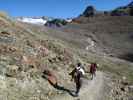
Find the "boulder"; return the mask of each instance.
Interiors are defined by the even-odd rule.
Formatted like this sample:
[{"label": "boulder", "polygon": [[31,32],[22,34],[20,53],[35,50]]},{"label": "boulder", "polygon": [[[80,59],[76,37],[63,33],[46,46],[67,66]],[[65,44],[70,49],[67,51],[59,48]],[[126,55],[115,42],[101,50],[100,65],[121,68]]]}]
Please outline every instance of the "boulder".
[{"label": "boulder", "polygon": [[8,65],[7,68],[6,76],[10,77],[14,77],[18,74],[19,68],[18,66],[14,65]]}]

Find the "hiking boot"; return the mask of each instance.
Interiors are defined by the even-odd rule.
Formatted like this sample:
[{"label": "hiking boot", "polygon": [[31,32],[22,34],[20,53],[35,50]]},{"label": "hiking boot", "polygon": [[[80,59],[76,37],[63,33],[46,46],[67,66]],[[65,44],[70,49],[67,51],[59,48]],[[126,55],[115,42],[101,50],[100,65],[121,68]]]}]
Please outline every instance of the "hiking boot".
[{"label": "hiking boot", "polygon": [[75,93],[75,97],[78,97],[80,95],[77,93]]}]

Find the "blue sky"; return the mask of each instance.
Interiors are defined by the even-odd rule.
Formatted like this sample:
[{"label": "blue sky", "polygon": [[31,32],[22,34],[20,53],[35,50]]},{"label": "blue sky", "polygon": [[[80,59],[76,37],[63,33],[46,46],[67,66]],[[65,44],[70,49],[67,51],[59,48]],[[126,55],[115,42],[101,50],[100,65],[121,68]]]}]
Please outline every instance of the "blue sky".
[{"label": "blue sky", "polygon": [[5,11],[10,15],[13,16],[46,16],[55,17],[66,18],[73,17],[77,16],[83,12],[88,5],[92,5],[95,6],[96,9],[101,10],[110,10],[115,8],[119,6],[126,5],[133,0],[0,0],[0,10]]}]

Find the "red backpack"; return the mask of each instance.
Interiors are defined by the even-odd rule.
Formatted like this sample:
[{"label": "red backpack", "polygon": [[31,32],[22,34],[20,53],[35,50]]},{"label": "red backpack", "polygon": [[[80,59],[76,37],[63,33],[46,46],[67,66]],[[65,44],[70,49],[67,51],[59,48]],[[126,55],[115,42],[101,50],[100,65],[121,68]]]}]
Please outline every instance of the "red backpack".
[{"label": "red backpack", "polygon": [[94,63],[92,63],[90,67],[90,73],[94,73],[96,70],[97,65]]}]

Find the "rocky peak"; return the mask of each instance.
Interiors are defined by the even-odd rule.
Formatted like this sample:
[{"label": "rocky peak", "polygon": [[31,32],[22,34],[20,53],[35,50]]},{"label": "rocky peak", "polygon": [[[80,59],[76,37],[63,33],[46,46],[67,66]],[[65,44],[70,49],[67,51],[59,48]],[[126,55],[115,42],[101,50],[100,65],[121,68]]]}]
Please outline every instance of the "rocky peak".
[{"label": "rocky peak", "polygon": [[96,9],[92,6],[88,6],[83,13],[83,16],[87,17],[92,16],[96,13]]}]

